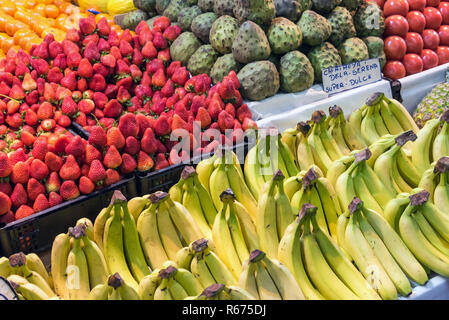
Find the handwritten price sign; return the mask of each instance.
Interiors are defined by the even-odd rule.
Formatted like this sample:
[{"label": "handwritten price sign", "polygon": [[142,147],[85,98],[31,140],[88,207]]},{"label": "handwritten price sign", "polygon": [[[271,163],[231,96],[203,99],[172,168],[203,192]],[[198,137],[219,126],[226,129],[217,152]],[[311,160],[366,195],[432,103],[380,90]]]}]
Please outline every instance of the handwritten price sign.
[{"label": "handwritten price sign", "polygon": [[324,91],[329,94],[333,94],[376,82],[382,80],[381,67],[378,57],[374,59],[366,60],[345,65],[331,67],[323,70],[322,74]]}]

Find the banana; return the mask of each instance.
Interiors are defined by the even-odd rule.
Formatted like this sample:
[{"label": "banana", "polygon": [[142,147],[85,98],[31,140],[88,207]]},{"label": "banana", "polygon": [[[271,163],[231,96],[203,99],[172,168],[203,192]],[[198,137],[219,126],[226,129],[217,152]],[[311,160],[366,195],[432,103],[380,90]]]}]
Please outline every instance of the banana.
[{"label": "banana", "polygon": [[289,176],[294,176],[298,174],[299,172],[295,159],[293,154],[286,145],[282,142],[281,135],[278,135],[278,139],[277,144],[279,155],[278,155],[283,161],[285,165],[286,169],[285,174]]},{"label": "banana", "polygon": [[354,162],[355,158],[353,154],[350,155],[346,156],[345,156],[333,162],[327,172],[326,177],[333,187],[335,188],[338,177],[344,173],[353,162]]},{"label": "banana", "polygon": [[419,172],[423,172],[427,170],[431,165],[432,161],[432,145],[440,124],[440,121],[437,119],[432,119],[427,122],[424,126],[417,134],[417,140],[412,144],[411,154],[412,162],[418,171]]},{"label": "banana", "polygon": [[391,110],[385,100],[384,100],[379,103],[380,113],[384,123],[387,128],[389,133],[392,134],[399,134],[405,131],[402,127],[400,123],[396,118]]},{"label": "banana", "polygon": [[396,158],[397,163],[397,167],[399,171],[401,177],[405,180],[407,184],[414,188],[418,186],[421,178],[421,174],[415,167],[412,162],[410,157],[405,152],[404,148],[402,148]]},{"label": "banana", "polygon": [[446,173],[441,173],[440,176],[440,180],[434,191],[434,202],[437,208],[443,212],[448,210],[449,206],[449,171],[444,172]]},{"label": "banana", "polygon": [[327,299],[336,300],[359,300],[360,298],[355,295],[338,277],[331,268],[327,262],[318,244],[311,231],[311,227],[310,223],[311,215],[315,215],[317,210],[316,206],[309,205],[309,207],[302,219],[305,219],[304,226],[304,230],[300,240],[301,244],[301,248],[304,255],[305,264],[308,275],[321,294]]},{"label": "banana", "polygon": [[[314,162],[323,172],[325,175],[332,164],[332,160],[327,152],[326,148],[319,134],[319,125],[316,123],[314,123],[311,130],[310,134],[308,136],[308,142],[312,151]],[[318,112],[314,115],[316,115],[316,121],[322,115]],[[313,119],[313,114],[312,117]]]},{"label": "banana", "polygon": [[294,128],[289,128],[285,130],[284,131],[281,135],[281,140],[293,155],[296,157],[297,145],[297,136],[299,132],[298,128],[296,127]]},{"label": "banana", "polygon": [[207,191],[211,194],[210,184],[210,180],[212,173],[214,170],[214,163],[218,157],[214,154],[213,156],[207,159],[200,161],[196,167],[196,170],[198,174],[198,177],[200,181]]},{"label": "banana", "polygon": [[380,104],[382,104],[382,101],[379,102],[379,103],[374,106],[373,114],[375,125],[376,130],[379,136],[379,137],[383,136],[387,134],[391,134],[388,130],[381,116],[380,111]]},{"label": "banana", "polygon": [[359,164],[354,161],[343,174],[340,175],[337,180],[335,186],[335,190],[338,196],[341,208],[347,208],[349,204],[356,195],[354,184],[352,177],[352,174]]},{"label": "banana", "polygon": [[171,217],[168,206],[166,202],[167,196],[159,205],[157,211],[157,221],[158,233],[163,244],[167,256],[170,260],[174,260],[178,251],[184,247],[184,246],[179,238],[175,225]]},{"label": "banana", "polygon": [[189,247],[185,247],[181,249],[177,252],[177,253],[174,260],[175,264],[180,268],[186,269],[190,269],[190,265],[194,255],[191,251]]},{"label": "banana", "polygon": [[204,289],[198,279],[196,279],[192,273],[186,269],[178,268],[177,271],[174,276],[174,280],[185,290],[189,297],[190,296],[199,295],[203,290]]},{"label": "banana", "polygon": [[296,282],[291,272],[283,265],[279,261],[275,259],[271,259],[264,255],[264,258],[262,258],[261,262],[264,263],[266,269],[270,276],[273,280],[278,290],[280,295],[283,300],[304,300],[305,298],[299,286]]},{"label": "banana", "polygon": [[230,210],[232,210],[237,217],[240,224],[245,241],[249,250],[254,250],[259,247],[259,241],[257,233],[255,224],[247,210],[240,202],[235,201],[230,204]]},{"label": "banana", "polygon": [[[294,215],[292,209],[289,199],[284,190],[284,177],[281,172],[276,173],[277,185],[277,192],[274,198],[276,205],[276,223],[278,238],[279,240],[283,237],[285,230],[288,226],[294,219]],[[251,248],[254,250],[255,248]]]},{"label": "banana", "polygon": [[206,288],[216,283],[216,281],[208,267],[205,262],[204,256],[202,254],[198,254],[193,258],[191,264],[190,268],[192,273],[195,277],[201,284],[203,288]]},{"label": "banana", "polygon": [[29,283],[29,281],[22,276],[20,276],[16,274],[11,274],[11,275],[7,277],[7,279],[10,283],[13,282],[19,285],[21,285]]},{"label": "banana", "polygon": [[70,251],[67,260],[67,288],[70,300],[87,300],[90,292],[89,277],[89,273],[87,261],[86,257],[81,247],[81,238],[84,234],[82,229],[78,229],[78,226],[69,231],[70,235],[74,238],[72,249]]},{"label": "banana", "polygon": [[256,300],[254,296],[252,295],[246,290],[237,286],[230,285],[232,286],[226,286],[224,290],[227,293],[231,300]]},{"label": "banana", "polygon": [[265,255],[260,250],[254,250],[251,254],[249,259],[251,263],[255,264],[255,277],[258,293],[261,300],[282,300],[282,296],[280,294],[274,281],[271,277],[267,270],[261,262],[261,260]]},{"label": "banana", "polygon": [[257,286],[255,275],[255,264],[251,263],[249,259],[243,262],[242,271],[241,275],[240,275],[238,283],[240,287],[247,291],[250,294],[257,300],[260,300],[260,298]]},{"label": "banana", "polygon": [[430,168],[425,171],[424,172],[418,185],[418,188],[425,190],[429,192],[429,198],[432,202],[433,200],[434,192],[436,188],[437,182],[438,173],[435,169],[435,163],[433,163]]},{"label": "banana", "polygon": [[88,296],[88,300],[108,300],[108,291],[109,289],[107,285],[105,284],[98,284],[97,286],[93,287]]},{"label": "banana", "polygon": [[326,120],[328,128],[328,131],[336,142],[342,154],[346,155],[350,155],[351,150],[347,144],[343,132],[343,126],[341,120],[342,118],[344,122],[343,112],[341,108],[337,106],[329,107],[329,116]]},{"label": "banana", "polygon": [[51,298],[47,295],[46,295],[44,291],[37,286],[31,283],[27,283],[19,285],[14,283],[13,282],[13,287],[17,292],[23,296],[25,300],[47,300]]},{"label": "banana", "polygon": [[226,166],[225,161],[226,157],[224,155],[220,160],[220,164],[215,168],[210,177],[210,193],[215,207],[219,212],[222,208],[222,203],[219,196],[224,190],[230,188],[230,184],[226,170]]},{"label": "banana", "polygon": [[112,290],[112,291],[109,297],[109,300],[114,301],[123,300],[121,296],[119,291],[117,290]]},{"label": "banana", "polygon": [[[205,236],[195,222],[190,213],[183,205],[177,202],[173,202],[168,196],[166,202],[170,216],[176,228],[180,234],[182,238],[186,243],[186,245]],[[181,246],[178,250],[182,248]]]},{"label": "banana", "polygon": [[106,261],[103,254],[97,244],[91,240],[86,235],[81,238],[83,244],[82,248],[84,253],[86,257],[87,262],[89,271],[89,279],[90,287],[93,288],[100,284],[104,284],[107,280],[109,274]]},{"label": "banana", "polygon": [[102,251],[104,251],[103,240],[104,233],[104,229],[106,222],[110,216],[113,207],[111,204],[109,207],[102,209],[96,218],[94,224],[94,240],[98,245]]},{"label": "banana", "polygon": [[397,232],[399,231],[398,226],[400,216],[410,202],[408,193],[400,193],[396,198],[389,201],[384,211],[383,215],[391,227]]},{"label": "banana", "polygon": [[[217,211],[215,207],[211,197],[209,193],[200,181],[197,173],[193,178],[195,189],[198,195],[204,215],[210,228],[212,227]],[[177,200],[172,200],[175,201]],[[176,201],[179,202],[181,201]]]},{"label": "banana", "polygon": [[107,221],[105,227],[103,244],[104,242],[104,256],[107,263],[109,272],[112,274],[119,273],[125,282],[136,290],[138,289],[138,284],[134,278],[127,264],[124,249],[125,251],[124,245],[123,228],[121,220],[121,213],[122,211],[120,199],[113,205],[114,209],[114,213]]},{"label": "banana", "polygon": [[154,295],[154,300],[174,300],[174,299],[170,292],[169,287],[170,283],[169,282],[174,280],[171,278],[164,278],[156,289]]},{"label": "banana", "polygon": [[231,196],[229,200],[224,197],[225,201],[229,201],[227,215],[227,222],[231,236],[234,248],[235,248],[240,261],[240,264],[249,257],[249,250],[245,241],[243,234],[243,232],[237,217],[233,208],[232,202],[235,200]]},{"label": "banana", "polygon": [[420,208],[420,212],[424,215],[426,219],[438,233],[441,237],[447,241],[449,241],[449,216],[447,213],[440,211],[433,203],[427,202],[422,204]]},{"label": "banana", "polygon": [[40,274],[35,271],[29,269],[26,265],[26,258],[23,253],[13,254],[10,258],[11,266],[12,268],[17,270],[19,275],[23,276],[28,282],[37,286],[50,298],[55,296],[55,294],[50,286],[46,281]]},{"label": "banana", "polygon": [[418,133],[419,129],[416,123],[413,119],[409,112],[407,110],[401,103],[394,99],[388,99],[384,94],[382,98],[382,99],[388,106],[388,107],[399,123],[404,131],[408,130],[412,130],[416,134]]},{"label": "banana", "polygon": [[259,199],[260,193],[265,181],[261,173],[258,158],[259,157],[258,152],[258,143],[254,147],[249,150],[245,160],[244,167],[244,173],[245,181],[254,197],[257,201]]},{"label": "banana", "polygon": [[317,111],[312,114],[312,121],[314,121],[318,131],[319,131],[319,136],[328,154],[330,159],[333,161],[340,159],[344,155],[341,151],[337,143],[330,134],[325,126],[326,116],[323,111]]},{"label": "banana", "polygon": [[160,269],[154,269],[152,273],[144,278],[142,280],[139,284],[138,293],[140,297],[141,300],[154,300],[154,294],[156,290],[160,283],[159,273]]},{"label": "banana", "polygon": [[425,237],[432,245],[445,255],[449,257],[449,243],[442,238],[429,223],[422,214],[416,214],[415,213],[414,218],[418,226]]},{"label": "banana", "polygon": [[203,254],[203,258],[210,272],[215,279],[216,283],[220,283],[224,284],[229,285],[237,284],[237,281],[233,274],[229,270],[226,266],[221,260],[213,251],[208,250]]},{"label": "banana", "polygon": [[361,169],[360,166],[353,172],[352,176],[355,189],[357,195],[363,202],[365,206],[381,214],[383,214],[383,210],[381,206],[380,206],[378,202],[371,193],[360,172]]},{"label": "banana", "polygon": [[345,236],[346,228],[349,221],[350,215],[349,210],[345,210],[339,217],[337,223],[337,241],[340,248],[347,258],[351,261],[353,260],[349,253],[346,251]]},{"label": "banana", "polygon": [[94,241],[94,226],[91,220],[87,218],[81,218],[76,222],[76,226],[82,225],[85,230],[85,232],[87,236],[90,240]]},{"label": "banana", "polygon": [[157,218],[158,214],[157,212],[156,204],[152,203],[149,208],[143,211],[139,217],[137,224],[137,229],[139,233],[141,245],[146,258],[146,260],[152,269],[160,267],[163,263],[169,259],[163,245],[160,235],[159,235]]},{"label": "banana", "polygon": [[298,176],[287,178],[284,182],[284,191],[290,201],[295,193],[300,189],[301,189],[302,183],[302,173],[301,173],[297,175]]},{"label": "banana", "polygon": [[305,122],[300,122],[297,126],[298,130],[300,131],[297,136],[297,145],[295,154],[297,159],[298,167],[302,170],[308,170],[315,163],[312,149],[308,141],[308,135],[311,129],[310,125]]},{"label": "banana", "polygon": [[[38,273],[44,278],[45,282],[49,284],[52,288],[52,281],[42,261],[37,254],[33,253],[30,253],[26,255],[26,265],[29,269]],[[0,276],[2,276],[1,266],[2,262],[2,258],[0,258]],[[8,276],[3,276],[6,277]]]},{"label": "banana", "polygon": [[345,233],[345,248],[354,260],[359,270],[370,283],[373,289],[385,300],[397,299],[397,291],[395,286],[384,269],[380,261],[376,256],[367,240],[364,237],[357,222],[357,214],[360,214],[361,207],[363,206],[359,198],[355,198],[350,205],[350,210],[351,214]]},{"label": "banana", "polygon": [[366,111],[368,107],[365,103],[362,107],[356,110],[350,114],[348,119],[348,123],[352,128],[357,136],[362,138],[365,142],[366,143],[367,141],[363,139],[363,136],[361,132],[361,125],[363,117],[363,115]]},{"label": "banana", "polygon": [[168,285],[168,290],[170,293],[170,294],[174,300],[183,300],[187,297],[189,296],[189,295],[185,289],[173,278],[169,280]]},{"label": "banana", "polygon": [[141,213],[150,202],[148,198],[149,197],[143,196],[145,197],[135,197],[129,200],[128,203],[128,208],[129,212],[135,221],[137,221],[139,216]]},{"label": "banana", "polygon": [[123,281],[118,289],[117,289],[123,301],[124,300],[140,300],[140,297],[136,290],[130,286],[126,284],[127,283]]},{"label": "banana", "polygon": [[170,188],[168,193],[173,200],[178,202],[182,202],[184,190],[183,187],[185,181],[183,180],[185,179],[180,178],[180,180],[174,185]]},{"label": "banana", "polygon": [[0,277],[2,277],[6,278],[10,275],[11,271],[10,262],[9,264],[9,259],[6,257],[0,257]]},{"label": "banana", "polygon": [[440,118],[440,122],[443,123],[442,127],[440,131],[437,135],[433,143],[432,152],[433,160],[436,161],[445,156],[449,156],[449,111],[445,111],[445,112]]},{"label": "banana", "polygon": [[376,161],[380,155],[387,151],[391,147],[395,144],[395,140],[396,136],[388,134],[382,137],[368,147],[371,153],[371,157],[367,160],[367,164],[372,168],[373,168]]},{"label": "banana", "polygon": [[60,296],[65,299],[69,298],[66,282],[67,276],[66,272],[68,255],[71,249],[70,244],[70,238],[68,234],[63,233],[56,236],[54,240],[52,245],[51,256],[51,271],[55,292]]},{"label": "banana", "polygon": [[226,213],[227,213],[229,202],[224,199],[232,195],[226,192],[226,191],[219,195],[223,202],[223,207],[217,215],[213,226],[212,233],[212,239],[217,249],[217,253],[230,270],[236,277],[240,274],[241,270],[241,264],[239,256],[235,247],[234,246],[232,236],[227,221]]},{"label": "banana", "polygon": [[363,138],[370,144],[372,144],[378,140],[381,136],[377,130],[376,124],[375,109],[375,103],[374,103],[368,107],[366,116],[363,117],[361,124],[361,133]]}]

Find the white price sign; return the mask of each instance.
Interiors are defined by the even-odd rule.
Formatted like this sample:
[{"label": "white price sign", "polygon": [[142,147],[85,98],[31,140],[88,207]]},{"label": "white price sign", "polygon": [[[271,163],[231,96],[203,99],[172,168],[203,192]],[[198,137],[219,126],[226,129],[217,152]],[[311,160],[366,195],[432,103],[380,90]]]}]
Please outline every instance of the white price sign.
[{"label": "white price sign", "polygon": [[333,94],[362,86],[382,80],[380,60],[376,58],[373,59],[356,62],[346,65],[332,67],[322,70],[322,74],[324,91],[329,94]]}]

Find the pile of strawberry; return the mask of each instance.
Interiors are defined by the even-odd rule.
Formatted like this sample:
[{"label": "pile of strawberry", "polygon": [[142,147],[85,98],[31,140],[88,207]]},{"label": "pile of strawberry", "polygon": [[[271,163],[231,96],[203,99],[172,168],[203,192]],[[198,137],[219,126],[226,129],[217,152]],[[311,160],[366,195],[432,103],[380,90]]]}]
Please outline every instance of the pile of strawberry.
[{"label": "pile of strawberry", "polygon": [[[257,127],[238,90],[241,85],[234,71],[211,89],[211,79],[206,75],[191,77],[187,69],[177,61],[171,61],[169,46],[180,34],[180,28],[172,25],[166,17],[156,18],[152,29],[142,21],[134,32],[125,29],[120,38],[103,17],[96,24],[93,16],[79,21],[79,30],[69,30],[64,41],[58,43],[50,33],[41,44],[33,47],[28,54],[22,51],[9,51],[6,58],[0,61],[0,223],[8,223],[118,182],[125,176],[137,171],[144,172],[161,169],[203,152],[209,153],[221,144],[230,144],[242,141],[244,130]],[[87,140],[68,131],[72,121],[83,127],[89,136]],[[189,143],[189,153],[173,147],[179,142],[169,137],[175,133],[185,143]]]}]

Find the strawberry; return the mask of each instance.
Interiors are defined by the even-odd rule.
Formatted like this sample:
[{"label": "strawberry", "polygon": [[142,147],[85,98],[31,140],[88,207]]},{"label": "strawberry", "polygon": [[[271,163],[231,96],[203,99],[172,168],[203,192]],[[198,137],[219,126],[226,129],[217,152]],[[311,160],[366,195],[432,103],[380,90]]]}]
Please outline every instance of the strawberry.
[{"label": "strawberry", "polygon": [[22,100],[25,98],[25,94],[21,86],[17,85],[13,85],[9,93],[9,97],[16,100]]},{"label": "strawberry", "polygon": [[82,176],[79,181],[79,190],[81,194],[89,194],[95,190],[95,185],[88,177],[84,176]]},{"label": "strawberry", "polygon": [[137,65],[133,64],[130,67],[131,76],[133,80],[135,83],[139,83],[142,77],[142,72]]},{"label": "strawberry", "polygon": [[88,170],[88,175],[89,179],[93,181],[94,183],[98,185],[102,185],[103,181],[106,177],[106,172],[100,160],[94,160],[90,165],[89,172]]},{"label": "strawberry", "polygon": [[6,123],[11,127],[15,129],[18,129],[21,125],[22,127],[23,121],[21,115],[17,113],[16,113],[12,115],[7,115],[6,119]]},{"label": "strawberry", "polygon": [[122,33],[120,39],[125,41],[130,42],[132,41],[132,35],[129,29],[125,29]]},{"label": "strawberry", "polygon": [[107,141],[107,138],[105,130],[100,126],[95,126],[91,128],[89,132],[90,134],[88,141],[92,144],[98,146],[102,146],[106,145]]},{"label": "strawberry", "polygon": [[157,145],[155,141],[156,139],[153,131],[151,128],[147,128],[145,131],[143,136],[141,140],[141,149],[147,153],[147,154],[151,154],[155,153],[157,149]]},{"label": "strawberry", "polygon": [[243,103],[243,99],[239,91],[236,89],[234,92],[234,98],[230,100],[236,108],[239,108]]},{"label": "strawberry", "polygon": [[70,154],[66,159],[65,163],[64,163],[59,172],[59,176],[64,180],[75,180],[79,178],[81,174],[81,171],[79,166],[74,156]]},{"label": "strawberry", "polygon": [[204,129],[205,129],[211,124],[212,120],[209,114],[205,108],[204,107],[200,107],[196,116],[195,120],[200,122],[201,124],[201,128]]},{"label": "strawberry", "polygon": [[148,171],[152,169],[154,165],[154,161],[153,160],[149,155],[142,151],[140,151],[138,155],[137,162],[137,170],[141,172],[143,172]]},{"label": "strawberry", "polygon": [[126,88],[127,89],[131,89],[132,85],[133,85],[133,81],[130,75],[129,75],[124,78],[120,79],[116,84],[118,87],[122,86]]},{"label": "strawberry", "polygon": [[45,184],[45,188],[47,193],[55,192],[59,191],[61,183],[60,180],[59,176],[57,172],[51,172],[49,177],[46,181]]},{"label": "strawberry", "polygon": [[9,196],[10,196],[12,192],[12,188],[9,182],[0,182],[0,192],[2,192],[8,195]]},{"label": "strawberry", "polygon": [[170,60],[171,62],[170,49],[168,48],[165,49],[158,52],[158,59],[164,62],[164,66],[169,64]]},{"label": "strawberry", "polygon": [[49,55],[48,48],[48,43],[44,42],[37,46],[38,47],[34,50],[33,55],[34,57],[44,59],[48,59]]},{"label": "strawberry", "polygon": [[78,103],[78,107],[79,111],[85,114],[89,114],[92,113],[95,108],[95,102],[90,99],[83,99]]},{"label": "strawberry", "polygon": [[126,153],[125,152],[122,156],[122,162],[119,169],[120,169],[120,173],[124,175],[131,173],[136,169],[137,165],[136,160],[130,155]]},{"label": "strawberry", "polygon": [[108,43],[110,44],[111,48],[115,46],[116,47],[118,47],[120,43],[120,39],[116,31],[115,30],[111,30],[110,34],[109,32]]},{"label": "strawberry", "polygon": [[171,130],[173,131],[177,129],[182,129],[188,131],[188,126],[187,122],[182,119],[178,114],[174,114],[173,119],[171,126]]},{"label": "strawberry", "polygon": [[86,147],[85,140],[84,140],[79,136],[74,136],[70,141],[68,145],[66,146],[65,151],[67,154],[72,155],[75,157],[81,157],[85,152]]},{"label": "strawberry", "polygon": [[102,158],[102,156],[99,150],[92,145],[91,144],[87,144],[86,147],[85,158],[84,160],[86,164],[90,164],[95,160],[101,160]]},{"label": "strawberry", "polygon": [[144,99],[148,97],[152,97],[153,95],[153,93],[150,87],[143,85],[137,85],[135,89],[134,88],[135,94],[139,99]]},{"label": "strawberry", "polygon": [[92,77],[93,73],[93,70],[92,65],[89,61],[88,59],[84,58],[80,61],[77,71],[78,76],[88,78]]},{"label": "strawberry", "polygon": [[242,129],[245,131],[251,129],[257,130],[258,128],[257,123],[253,120],[252,119],[247,117],[247,118],[244,119],[242,123]]},{"label": "strawberry", "polygon": [[45,163],[48,168],[50,172],[59,171],[63,164],[63,159],[52,152],[48,152],[45,156]]},{"label": "strawberry", "polygon": [[120,52],[123,58],[124,57],[128,57],[132,55],[133,51],[133,49],[130,43],[126,41],[122,40],[121,39],[119,46]]},{"label": "strawberry", "polygon": [[61,87],[62,86],[72,91],[76,90],[77,87],[76,72],[70,71],[60,80]]},{"label": "strawberry", "polygon": [[156,72],[160,69],[165,69],[163,61],[158,59],[152,59],[146,66],[146,70],[151,74],[157,73]]},{"label": "strawberry", "polygon": [[163,37],[162,33],[156,32],[157,33],[153,33],[153,41],[152,41],[155,47],[159,49],[164,49],[168,47],[168,45],[167,40]]},{"label": "strawberry", "polygon": [[9,176],[13,169],[8,157],[6,153],[2,152],[0,152],[0,178],[3,178]]},{"label": "strawberry", "polygon": [[139,152],[140,148],[140,142],[133,136],[128,136],[126,139],[124,151],[125,152],[131,155],[135,155]]},{"label": "strawberry", "polygon": [[[151,128],[152,126],[151,121],[150,123],[149,117],[147,117],[142,114],[137,114],[136,117],[139,127],[138,137],[142,137],[144,133],[147,128]],[[152,117],[151,119],[153,119]]]},{"label": "strawberry", "polygon": [[86,164],[88,163],[83,163],[80,169],[81,169],[81,176],[87,176],[90,168],[90,165]]},{"label": "strawberry", "polygon": [[34,142],[33,147],[32,154],[34,158],[41,160],[44,160],[45,156],[48,151],[48,145],[46,140],[45,137],[40,137]]},{"label": "strawberry", "polygon": [[6,107],[7,111],[7,114],[12,114],[17,113],[20,107],[20,103],[14,100],[9,100]]},{"label": "strawberry", "polygon": [[225,111],[229,113],[234,119],[235,117],[235,110],[234,106],[230,103],[228,103],[227,105],[226,103],[225,110]]},{"label": "strawberry", "polygon": [[41,180],[47,177],[49,173],[49,170],[46,164],[41,160],[37,159],[33,159],[30,166],[30,176],[38,180]]},{"label": "strawberry", "polygon": [[[155,140],[157,147],[157,153],[167,153],[168,151],[167,147],[158,139],[155,139]],[[171,140],[169,139],[164,139],[167,140]]]},{"label": "strawberry", "polygon": [[63,48],[62,44],[56,41],[54,41],[50,43],[48,47],[49,55],[52,59],[55,59],[59,54],[63,53]]},{"label": "strawberry", "polygon": [[117,100],[122,104],[126,104],[131,98],[131,96],[127,89],[123,87],[119,87],[119,89],[117,95]]},{"label": "strawberry", "polygon": [[108,149],[104,157],[103,162],[104,164],[107,168],[114,169],[120,166],[122,162],[122,159],[117,149],[114,145],[111,145]]},{"label": "strawberry", "polygon": [[67,66],[67,62],[66,55],[63,53],[60,54],[59,53],[53,61],[53,64],[52,64],[54,68],[59,68],[60,70],[64,70]]},{"label": "strawberry", "polygon": [[163,34],[164,38],[168,40],[170,43],[174,41],[181,33],[181,28],[177,25],[171,25],[164,30]]},{"label": "strawberry", "polygon": [[12,205],[11,200],[5,193],[1,192],[0,193],[0,215],[6,214],[6,213],[10,211]]},{"label": "strawberry", "polygon": [[93,33],[94,32],[96,28],[96,24],[94,15],[90,15],[89,17],[85,18],[81,18],[79,21],[79,26],[80,30],[84,35],[88,35]]},{"label": "strawberry", "polygon": [[245,118],[251,118],[252,116],[251,112],[248,107],[247,104],[244,104],[238,108],[236,113],[237,119],[241,122],[243,122]]},{"label": "strawberry", "polygon": [[93,100],[97,108],[103,109],[107,102],[108,102],[108,98],[104,93],[100,92],[95,92],[93,96]]},{"label": "strawberry", "polygon": [[88,86],[87,81],[85,78],[79,78],[77,82],[77,90],[79,91],[83,91],[87,90]]},{"label": "strawberry", "polygon": [[186,68],[187,67],[180,67],[175,70],[171,78],[173,82],[183,87],[189,78],[189,73]]},{"label": "strawberry", "polygon": [[48,132],[54,129],[56,125],[56,121],[53,119],[45,119],[47,120],[43,120],[40,127],[41,127],[41,129],[47,132]]},{"label": "strawberry", "polygon": [[240,82],[235,71],[231,70],[228,74],[228,76],[227,77],[233,82],[234,86],[234,87],[237,91],[240,87]]},{"label": "strawberry", "polygon": [[58,193],[54,192],[50,192],[49,197],[49,203],[51,207],[61,204],[63,201],[63,199]]},{"label": "strawberry", "polygon": [[148,29],[144,28],[146,29],[142,29],[140,33],[138,34],[139,40],[140,45],[143,46],[147,43],[152,41],[153,40],[153,36],[149,28]]},{"label": "strawberry", "polygon": [[83,54],[85,58],[89,60],[91,62],[95,62],[100,60],[100,52],[95,42],[89,42],[85,47]]},{"label": "strawberry", "polygon": [[119,173],[115,170],[111,169],[107,169],[106,172],[106,178],[104,182],[104,186],[109,186],[120,181],[120,177]]},{"label": "strawberry", "polygon": [[125,138],[129,136],[137,137],[139,129],[139,126],[136,117],[133,113],[127,113],[120,117],[118,128],[122,133]]},{"label": "strawberry", "polygon": [[116,58],[111,54],[106,54],[108,55],[101,56],[100,62],[105,66],[109,68],[114,68],[116,65]]},{"label": "strawberry", "polygon": [[221,111],[218,117],[218,124],[222,133],[225,133],[226,130],[233,129],[234,125],[234,117],[224,110],[222,111]]},{"label": "strawberry", "polygon": [[213,120],[217,120],[219,115],[223,110],[223,109],[220,102],[216,99],[212,99],[209,104],[208,107],[208,111],[210,115]]},{"label": "strawberry", "polygon": [[44,194],[39,194],[35,200],[33,206],[33,207],[34,212],[39,212],[47,209],[50,208],[50,204]]},{"label": "strawberry", "polygon": [[159,153],[156,155],[156,159],[155,170],[159,170],[169,166],[170,165],[165,156],[163,153]]},{"label": "strawberry", "polygon": [[[73,51],[68,53],[65,52],[66,56],[66,62],[68,67],[72,69],[77,68],[82,58],[81,54],[77,52]],[[78,50],[79,50],[77,46],[75,45]]]},{"label": "strawberry", "polygon": [[132,58],[132,63],[140,66],[143,62],[144,58],[141,52],[138,48],[134,48]]},{"label": "strawberry", "polygon": [[168,79],[168,80],[165,84],[161,90],[161,92],[165,97],[169,97],[173,95],[174,93],[175,88],[174,87],[174,82],[170,79]]},{"label": "strawberry", "polygon": [[50,69],[47,75],[47,81],[50,82],[59,83],[62,79],[64,76],[60,69],[58,67],[54,67]]},{"label": "strawberry", "polygon": [[69,180],[63,182],[60,189],[60,193],[61,197],[65,200],[71,200],[77,198],[80,194],[80,193],[76,185],[73,181]]},{"label": "strawberry", "polygon": [[171,129],[171,127],[167,117],[163,114],[157,119],[154,125],[154,133],[159,136],[164,136],[170,133]]},{"label": "strawberry", "polygon": [[168,77],[172,77],[174,73],[176,70],[177,69],[181,67],[181,62],[179,61],[172,61],[168,67],[166,71]]},{"label": "strawberry", "polygon": [[[152,85],[151,78],[151,77],[148,72],[144,72],[142,78],[140,85],[144,86],[149,87]],[[0,84],[1,86],[1,82]]]},{"label": "strawberry", "polygon": [[12,205],[16,208],[20,207],[22,205],[27,203],[28,199],[28,195],[25,189],[22,184],[16,184],[11,194],[11,199]]},{"label": "strawberry", "polygon": [[138,35],[139,35],[143,32],[147,31],[151,31],[150,30],[149,24],[142,20],[136,27],[135,29],[135,33]]},{"label": "strawberry", "polygon": [[132,112],[134,113],[138,111],[138,110],[142,108],[142,100],[140,97],[136,96],[132,97],[129,103],[130,103],[130,107],[129,105],[127,109],[128,112]]},{"label": "strawberry", "polygon": [[162,16],[157,18],[156,18],[153,23],[153,27],[158,27],[163,31],[170,26],[171,23],[169,18],[165,17],[166,16]]},{"label": "strawberry", "polygon": [[88,83],[89,84],[89,88],[95,92],[96,91],[103,91],[106,87],[106,81],[104,77],[101,74],[95,73]]},{"label": "strawberry", "polygon": [[[30,207],[26,205],[21,205],[17,210],[15,214],[15,220],[20,220],[32,215],[35,213],[33,209]],[[7,215],[5,213],[5,215],[0,218],[2,218]],[[13,221],[8,221],[11,222]]]},{"label": "strawberry", "polygon": [[37,88],[37,84],[35,80],[32,78],[30,73],[26,73],[28,74],[25,74],[23,79],[22,82],[22,88],[24,91],[28,91],[30,92],[36,89]]},{"label": "strawberry", "polygon": [[22,131],[21,134],[20,138],[22,143],[26,146],[31,146],[35,142],[36,138],[34,135],[26,131]]},{"label": "strawberry", "polygon": [[160,68],[162,69],[158,69],[154,74],[152,78],[152,83],[154,89],[157,90],[163,87],[167,81],[165,76],[164,69]]},{"label": "strawberry", "polygon": [[103,36],[108,36],[111,30],[110,26],[105,17],[102,17],[102,18],[98,20],[97,25],[98,33]]},{"label": "strawberry", "polygon": [[115,118],[119,117],[123,110],[122,106],[117,100],[113,99],[106,104],[104,110],[104,114],[106,117]]},{"label": "strawberry", "polygon": [[39,181],[34,178],[30,178],[28,181],[27,186],[27,191],[28,197],[29,199],[34,201],[37,197],[40,193],[41,194],[45,193],[45,188]]},{"label": "strawberry", "polygon": [[71,96],[66,96],[63,100],[61,106],[61,111],[65,114],[69,116],[74,116],[78,111],[78,106],[73,100]]},{"label": "strawberry", "polygon": [[9,154],[9,160],[11,165],[14,166],[16,163],[21,162],[26,162],[29,157],[30,156],[26,154],[23,148],[21,148]]}]

